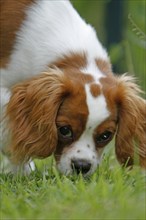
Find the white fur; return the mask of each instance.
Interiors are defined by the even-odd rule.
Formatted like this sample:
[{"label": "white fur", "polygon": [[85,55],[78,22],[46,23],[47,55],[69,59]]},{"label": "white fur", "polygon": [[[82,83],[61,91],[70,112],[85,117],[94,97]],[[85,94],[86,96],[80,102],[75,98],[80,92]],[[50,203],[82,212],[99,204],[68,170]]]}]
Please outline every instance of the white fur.
[{"label": "white fur", "polygon": [[35,170],[35,165],[33,161],[28,162],[30,163],[22,164],[19,166],[12,164],[8,158],[7,157],[3,157],[5,158],[2,158],[0,169],[1,174],[2,173],[5,172],[3,173],[8,173],[10,172],[16,174],[28,175],[33,171]]},{"label": "white fur", "polygon": [[97,167],[97,166],[100,162],[101,156],[103,149],[96,149],[93,137],[94,129],[106,119],[109,117],[110,113],[107,108],[106,102],[104,97],[102,94],[99,96],[95,98],[91,95],[90,90],[90,85],[86,85],[85,87],[86,91],[86,100],[88,108],[89,113],[85,131],[84,131],[79,140],[74,143],[69,149],[69,150],[62,154],[61,158],[58,164],[58,169],[63,173],[67,175],[72,173],[73,171],[71,165],[72,158],[73,159],[82,159],[87,161],[91,163],[91,168],[86,175],[89,175],[93,173]]},{"label": "white fur", "polygon": [[[17,38],[15,42],[14,49],[11,54],[10,61],[6,69],[1,69],[1,86],[3,99],[1,102],[2,109],[9,100],[9,89],[16,83],[38,74],[42,71],[45,71],[48,65],[64,55],[69,55],[70,52],[79,53],[85,52],[87,56],[87,67],[83,70],[84,74],[89,73],[93,75],[97,83],[99,83],[99,78],[104,76],[95,64],[94,59],[100,58],[108,61],[108,57],[106,52],[99,41],[97,37],[94,29],[81,18],[72,6],[69,1],[65,0],[57,1],[47,1],[39,0],[27,10],[27,17],[17,34]],[[92,163],[92,167],[89,173],[91,173],[95,170],[100,159],[100,156],[95,149],[92,136],[95,127],[103,121],[109,114],[106,107],[105,99],[102,95],[97,98],[93,98],[90,93],[88,84],[86,87],[87,103],[89,111],[89,115],[85,131],[80,138],[74,145],[67,154],[62,155],[61,160],[58,166],[62,173],[71,172],[70,164],[70,160],[72,157],[89,159]],[[93,128],[88,132],[90,125]],[[80,154],[77,153],[78,149],[81,151]],[[90,148],[86,147],[89,143]]]},{"label": "white fur", "polygon": [[97,97],[93,97],[90,91],[90,85],[91,84],[85,86],[85,87],[87,99],[87,104],[89,112],[89,115],[86,127],[87,127],[87,130],[90,127],[92,127],[92,129],[95,129],[95,124],[96,126],[98,125],[102,122],[108,117],[109,117],[110,113],[107,108],[106,100],[105,99],[104,95],[102,94]]},{"label": "white fur", "polygon": [[105,77],[105,73],[104,75],[99,69],[95,62],[95,60],[90,61],[89,63],[89,60],[86,67],[80,69],[80,71],[84,73],[85,74],[90,74],[94,77],[95,83],[99,84],[101,88],[100,78],[103,77],[101,78]]},{"label": "white fur", "polygon": [[8,103],[10,96],[11,93],[10,93],[9,89],[8,89],[4,87],[0,87],[0,149],[6,146],[6,144],[8,141],[8,136],[9,138],[8,131],[6,128],[6,118],[4,118],[5,111],[6,109],[6,104]]},{"label": "white fur", "polygon": [[33,5],[27,12],[27,20],[23,24],[20,31],[18,32],[18,36],[16,41],[15,48],[11,56],[11,60],[9,64],[7,69],[1,69],[1,82],[4,86],[9,87],[17,82],[37,74],[45,70],[48,65],[62,56],[71,52],[86,52],[88,57],[89,62],[95,58],[100,58],[108,60],[108,57],[106,52],[103,48],[97,37],[94,29],[83,20],[73,8],[69,1],[44,1],[40,0]]}]

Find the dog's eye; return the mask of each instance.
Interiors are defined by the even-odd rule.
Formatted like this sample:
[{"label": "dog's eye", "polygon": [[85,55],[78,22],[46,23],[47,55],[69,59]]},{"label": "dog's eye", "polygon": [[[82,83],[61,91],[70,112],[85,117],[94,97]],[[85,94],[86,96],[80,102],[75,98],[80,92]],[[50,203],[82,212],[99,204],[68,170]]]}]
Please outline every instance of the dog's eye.
[{"label": "dog's eye", "polygon": [[72,138],[73,137],[73,133],[71,128],[69,127],[71,126],[64,126],[62,127],[61,127],[58,129],[60,133],[63,138]]},{"label": "dog's eye", "polygon": [[108,131],[106,131],[100,135],[96,138],[97,143],[104,143],[109,141],[110,139],[111,141],[112,136],[112,132]]}]

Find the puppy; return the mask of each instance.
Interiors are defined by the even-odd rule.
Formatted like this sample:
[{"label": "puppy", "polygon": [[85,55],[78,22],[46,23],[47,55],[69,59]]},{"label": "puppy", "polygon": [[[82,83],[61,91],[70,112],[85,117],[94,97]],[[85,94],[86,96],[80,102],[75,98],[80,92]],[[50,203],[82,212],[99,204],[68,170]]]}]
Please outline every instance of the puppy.
[{"label": "puppy", "polygon": [[[34,158],[45,158],[54,154],[59,171],[66,175],[80,172],[85,176],[90,175],[95,171],[101,160],[103,150],[115,135],[115,150],[118,161],[123,165],[132,166],[136,159],[141,167],[146,167],[146,149],[145,126],[146,104],[144,100],[139,96],[140,90],[133,77],[125,75],[118,77],[113,74],[110,61],[106,51],[99,41],[94,29],[81,18],[68,0],[59,1],[29,0],[12,1],[4,0],[0,2],[1,10],[0,24],[1,30],[0,35],[1,47],[0,55],[1,81],[1,134],[2,151],[7,154],[11,162],[17,167],[23,166],[24,171],[29,169],[29,162]],[[30,166],[33,167],[32,161]]]}]

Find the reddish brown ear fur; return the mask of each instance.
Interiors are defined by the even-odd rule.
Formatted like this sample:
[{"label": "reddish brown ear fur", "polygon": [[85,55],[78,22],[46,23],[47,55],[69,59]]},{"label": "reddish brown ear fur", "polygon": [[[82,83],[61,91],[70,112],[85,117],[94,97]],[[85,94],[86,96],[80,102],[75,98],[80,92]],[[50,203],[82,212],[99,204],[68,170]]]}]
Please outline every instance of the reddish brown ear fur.
[{"label": "reddish brown ear fur", "polygon": [[57,131],[55,121],[58,110],[60,105],[65,97],[69,91],[69,82],[63,82],[66,80],[63,73],[57,73],[54,71],[49,73],[44,73],[32,79],[22,83],[15,86],[12,91],[12,95],[8,104],[7,109],[8,124],[11,134],[11,143],[10,150],[12,154],[12,159],[16,162],[20,162],[28,159],[32,157],[39,157],[44,158],[50,155],[54,151],[57,144]]},{"label": "reddish brown ear fur", "polygon": [[119,105],[119,120],[118,129],[116,137],[116,151],[117,159],[118,159],[120,163],[125,164],[129,166],[133,165],[133,163],[138,161],[138,162],[142,167],[146,167],[146,103],[144,99],[140,98],[139,94],[140,90],[136,84],[134,82],[134,78],[130,77],[124,75],[118,79],[118,93],[117,97],[118,97],[117,101]]}]

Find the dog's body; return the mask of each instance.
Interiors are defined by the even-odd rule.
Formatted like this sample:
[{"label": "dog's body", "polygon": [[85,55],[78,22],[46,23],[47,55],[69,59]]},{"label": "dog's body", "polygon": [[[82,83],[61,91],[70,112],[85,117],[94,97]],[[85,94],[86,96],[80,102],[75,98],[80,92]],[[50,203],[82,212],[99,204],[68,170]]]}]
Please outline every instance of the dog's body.
[{"label": "dog's body", "polygon": [[2,143],[3,151],[10,152],[12,162],[18,164],[27,162],[30,158],[37,157],[44,158],[54,153],[60,171],[65,174],[72,173],[74,169],[78,172],[82,171],[83,174],[88,175],[94,172],[100,160],[103,149],[112,138],[117,130],[116,143],[116,153],[119,161],[124,164],[132,165],[134,158],[134,148],[133,141],[136,137],[139,145],[135,147],[140,157],[139,161],[141,166],[146,166],[146,151],[144,133],[145,125],[144,121],[145,113],[145,101],[137,95],[139,90],[132,78],[127,76],[115,77],[112,73],[110,61],[106,52],[99,41],[93,28],[82,20],[72,6],[69,1],[17,0],[10,1],[6,0],[0,3],[2,14],[0,19],[1,25],[1,67],[1,99],[2,117],[6,115],[2,123]]}]

